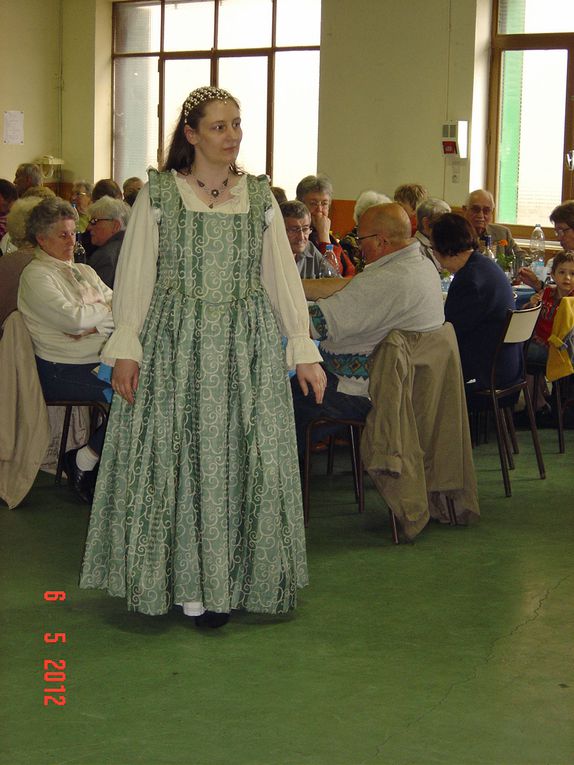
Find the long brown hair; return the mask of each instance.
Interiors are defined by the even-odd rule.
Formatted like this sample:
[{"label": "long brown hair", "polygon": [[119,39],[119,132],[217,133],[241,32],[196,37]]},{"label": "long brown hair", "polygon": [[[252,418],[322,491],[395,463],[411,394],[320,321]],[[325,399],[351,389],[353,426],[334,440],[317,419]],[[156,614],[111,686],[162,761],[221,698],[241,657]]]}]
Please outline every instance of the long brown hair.
[{"label": "long brown hair", "polygon": [[[179,172],[189,172],[195,158],[195,147],[187,140],[184,130],[186,124],[194,130],[198,129],[200,120],[205,117],[206,107],[210,104],[222,98],[207,98],[187,111],[186,107],[189,101],[189,96],[182,106],[178,120],[172,134],[167,156],[161,170],[166,171],[175,170]],[[242,174],[235,162],[230,164],[231,171],[235,174]],[[240,110],[240,105],[236,98],[229,94],[229,98]]]}]

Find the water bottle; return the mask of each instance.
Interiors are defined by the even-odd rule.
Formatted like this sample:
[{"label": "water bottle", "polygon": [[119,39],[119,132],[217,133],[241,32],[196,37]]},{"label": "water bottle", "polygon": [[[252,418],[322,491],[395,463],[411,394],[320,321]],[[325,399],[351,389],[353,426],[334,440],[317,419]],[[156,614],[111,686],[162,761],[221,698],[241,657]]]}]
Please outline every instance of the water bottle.
[{"label": "water bottle", "polygon": [[543,284],[547,276],[547,271],[544,258],[545,252],[545,236],[540,224],[536,224],[532,232],[530,240],[531,269]]},{"label": "water bottle", "polygon": [[336,273],[332,274],[338,276],[340,273],[340,266],[337,258],[334,251],[334,244],[327,244],[325,250],[324,257],[331,268]]},{"label": "water bottle", "polygon": [[492,246],[492,237],[489,235],[485,235],[485,244],[484,255],[496,262],[496,257],[493,251]]}]

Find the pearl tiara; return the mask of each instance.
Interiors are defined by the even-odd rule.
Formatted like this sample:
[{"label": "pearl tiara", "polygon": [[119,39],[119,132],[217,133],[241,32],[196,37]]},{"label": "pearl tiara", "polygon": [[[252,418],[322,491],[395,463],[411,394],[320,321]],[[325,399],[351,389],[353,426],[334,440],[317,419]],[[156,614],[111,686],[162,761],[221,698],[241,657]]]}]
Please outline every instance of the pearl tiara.
[{"label": "pearl tiara", "polygon": [[224,101],[230,99],[234,100],[232,95],[226,90],[210,86],[205,86],[196,89],[190,93],[184,103],[183,110],[185,121],[191,111],[204,102],[212,100],[222,100]]}]

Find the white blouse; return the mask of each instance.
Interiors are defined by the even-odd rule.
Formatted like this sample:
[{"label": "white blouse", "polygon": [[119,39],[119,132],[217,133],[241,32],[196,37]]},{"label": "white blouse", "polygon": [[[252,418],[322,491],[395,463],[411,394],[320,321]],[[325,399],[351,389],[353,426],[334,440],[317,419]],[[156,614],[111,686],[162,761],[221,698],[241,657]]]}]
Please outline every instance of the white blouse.
[{"label": "white blouse", "polygon": [[[18,295],[18,309],[22,315],[32,339],[36,355],[47,361],[66,364],[80,364],[97,363],[105,339],[113,330],[113,320],[111,311],[112,291],[90,266],[57,259],[35,247],[34,258],[23,271],[20,279]],[[96,327],[97,333],[81,334]]]},{"label": "white blouse", "polygon": [[[133,359],[141,363],[142,351],[139,336],[149,308],[155,283],[159,243],[159,223],[162,213],[151,206],[147,183],[137,196],[123,242],[116,271],[113,299],[113,315],[116,329],[102,351],[102,360],[111,366],[117,358]],[[296,364],[320,361],[321,357],[309,334],[309,318],[305,297],[296,265],[286,234],[282,216],[276,200],[272,196],[272,206],[267,215],[268,226],[264,233],[261,267],[261,281],[268,294],[281,334],[287,337],[286,355],[288,367],[293,368]],[[208,214],[215,212],[233,214],[249,212],[249,200],[246,176],[241,176],[237,184],[230,189],[231,198],[212,209],[198,197],[184,177],[172,170],[186,210]]]}]

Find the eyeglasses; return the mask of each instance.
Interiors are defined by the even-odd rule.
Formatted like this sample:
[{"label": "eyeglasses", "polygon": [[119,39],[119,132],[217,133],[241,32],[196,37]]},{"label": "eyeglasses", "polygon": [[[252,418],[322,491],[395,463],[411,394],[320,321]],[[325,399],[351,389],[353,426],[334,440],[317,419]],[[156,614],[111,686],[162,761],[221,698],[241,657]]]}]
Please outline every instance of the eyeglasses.
[{"label": "eyeglasses", "polygon": [[357,242],[360,242],[366,239],[373,237],[379,236],[378,232],[373,234],[362,236],[358,236],[356,239]]},{"label": "eyeglasses", "polygon": [[493,207],[476,205],[471,205],[469,209],[473,213],[477,215],[481,213],[486,216],[493,212]]},{"label": "eyeglasses", "polygon": [[328,208],[330,204],[329,200],[324,200],[320,201],[316,200],[308,200],[305,205],[309,208]]},{"label": "eyeglasses", "polygon": [[309,224],[304,226],[294,226],[286,227],[287,233],[292,234],[297,234],[302,233],[306,235],[310,233],[312,228]]},{"label": "eyeglasses", "polygon": [[572,230],[573,229],[569,226],[565,226],[564,228],[554,228],[555,235],[558,239],[561,235],[564,235],[568,230]]},{"label": "eyeglasses", "polygon": [[89,220],[89,225],[95,226],[98,222],[103,221],[110,221],[115,219],[109,218],[93,218]]}]

